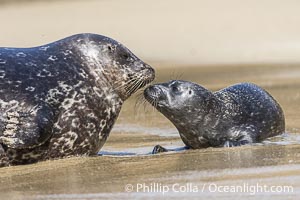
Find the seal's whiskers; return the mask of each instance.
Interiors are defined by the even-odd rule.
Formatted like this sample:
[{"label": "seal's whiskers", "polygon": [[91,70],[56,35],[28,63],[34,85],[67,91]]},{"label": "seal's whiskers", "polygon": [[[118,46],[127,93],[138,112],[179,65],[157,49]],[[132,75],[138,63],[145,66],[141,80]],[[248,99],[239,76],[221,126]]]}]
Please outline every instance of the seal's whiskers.
[{"label": "seal's whiskers", "polygon": [[182,78],[184,74],[184,72],[179,73],[174,71],[173,71],[171,75],[170,74],[170,79],[173,80],[177,80]]}]

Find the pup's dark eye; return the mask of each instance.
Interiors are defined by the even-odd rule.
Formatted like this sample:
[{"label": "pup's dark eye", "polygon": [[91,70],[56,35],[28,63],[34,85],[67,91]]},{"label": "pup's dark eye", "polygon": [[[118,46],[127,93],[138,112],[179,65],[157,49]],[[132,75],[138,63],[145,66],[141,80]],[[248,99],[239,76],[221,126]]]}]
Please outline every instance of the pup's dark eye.
[{"label": "pup's dark eye", "polygon": [[192,93],[191,89],[190,91],[189,89],[189,95],[193,94]]},{"label": "pup's dark eye", "polygon": [[176,93],[180,92],[180,89],[178,87],[174,86],[172,86],[172,90],[175,94]]},{"label": "pup's dark eye", "polygon": [[110,52],[112,52],[112,48],[113,47],[109,46],[107,47]]}]

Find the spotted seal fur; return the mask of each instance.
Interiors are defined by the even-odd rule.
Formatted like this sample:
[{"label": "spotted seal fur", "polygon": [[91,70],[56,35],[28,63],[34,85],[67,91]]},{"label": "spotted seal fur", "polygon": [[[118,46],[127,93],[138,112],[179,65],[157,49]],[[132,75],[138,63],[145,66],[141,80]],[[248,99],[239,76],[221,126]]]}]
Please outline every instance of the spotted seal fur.
[{"label": "spotted seal fur", "polygon": [[154,69],[139,59],[123,45],[116,41],[104,36],[93,34],[78,34],[43,46],[31,48],[0,48],[0,145],[1,165],[20,164],[30,163],[51,158],[57,158],[76,155],[96,155],[105,142],[116,120],[124,101],[140,88],[151,82],[155,75]]},{"label": "spotted seal fur", "polygon": [[[269,137],[275,136],[284,133],[285,129],[285,120],[282,108],[270,94],[255,84],[247,83],[242,83],[231,86],[216,92],[212,92],[197,84],[191,82],[178,80],[174,80],[166,83],[152,85],[145,89],[144,94],[145,98],[160,112],[171,121],[178,130],[181,137],[185,145],[189,148],[196,149],[200,148],[225,146],[230,147],[259,142]],[[154,153],[168,151],[159,145],[154,148]]]}]

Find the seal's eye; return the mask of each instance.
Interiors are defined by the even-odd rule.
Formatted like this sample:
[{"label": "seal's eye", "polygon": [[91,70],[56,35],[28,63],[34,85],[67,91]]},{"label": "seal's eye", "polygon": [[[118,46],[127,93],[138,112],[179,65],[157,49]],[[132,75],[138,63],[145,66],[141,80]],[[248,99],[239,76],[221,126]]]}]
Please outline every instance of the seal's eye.
[{"label": "seal's eye", "polygon": [[189,89],[189,95],[193,94],[192,93],[191,89],[190,91]]},{"label": "seal's eye", "polygon": [[126,53],[122,53],[124,54],[121,54],[122,59],[127,60],[130,58],[130,55]]},{"label": "seal's eye", "polygon": [[171,92],[178,93],[180,92],[180,88],[176,86],[172,86],[171,90],[173,91]]}]

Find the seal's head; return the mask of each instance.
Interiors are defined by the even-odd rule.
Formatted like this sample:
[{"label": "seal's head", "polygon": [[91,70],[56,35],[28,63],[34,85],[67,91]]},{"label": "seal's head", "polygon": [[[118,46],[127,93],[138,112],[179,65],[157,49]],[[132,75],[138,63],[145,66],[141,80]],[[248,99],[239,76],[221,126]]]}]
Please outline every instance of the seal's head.
[{"label": "seal's head", "polygon": [[157,84],[150,86],[144,90],[144,95],[146,100],[171,121],[179,130],[181,126],[186,127],[188,124],[192,125],[201,118],[201,119],[210,112],[213,106],[214,98],[213,93],[206,89],[195,83],[179,80],[175,80],[165,83]]},{"label": "seal's head", "polygon": [[73,39],[73,44],[78,48],[82,58],[87,67],[89,72],[96,80],[101,82],[102,88],[105,82],[107,87],[115,91],[124,102],[127,98],[132,94],[139,89],[154,80],[155,72],[153,68],[141,60],[122,44],[110,38],[104,36],[92,34],[81,34]]}]

